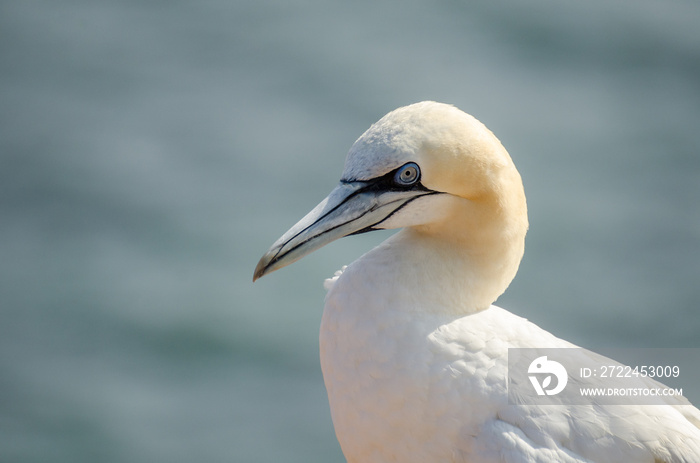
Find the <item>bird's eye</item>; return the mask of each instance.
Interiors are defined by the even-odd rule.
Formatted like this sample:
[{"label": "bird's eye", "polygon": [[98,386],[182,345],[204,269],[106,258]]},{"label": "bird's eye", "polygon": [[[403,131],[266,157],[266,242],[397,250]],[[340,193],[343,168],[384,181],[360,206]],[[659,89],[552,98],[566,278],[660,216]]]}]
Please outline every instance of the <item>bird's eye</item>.
[{"label": "bird's eye", "polygon": [[394,179],[395,183],[401,186],[409,186],[415,184],[419,180],[420,174],[420,170],[418,165],[412,162],[411,162],[404,165],[398,169],[395,175]]}]

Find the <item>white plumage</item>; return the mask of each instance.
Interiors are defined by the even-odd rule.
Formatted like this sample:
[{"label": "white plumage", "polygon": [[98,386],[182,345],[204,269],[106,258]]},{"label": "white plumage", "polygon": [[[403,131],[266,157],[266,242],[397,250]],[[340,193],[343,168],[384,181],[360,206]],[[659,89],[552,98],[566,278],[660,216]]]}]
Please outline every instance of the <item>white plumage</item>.
[{"label": "white plumage", "polygon": [[666,405],[588,405],[526,406],[509,404],[506,385],[508,347],[575,347],[531,323],[491,304],[513,279],[523,254],[528,223],[522,181],[510,158],[496,137],[476,119],[449,105],[426,101],[392,111],[371,127],[350,149],[339,186],[320,204],[275,243],[257,265],[254,279],[291,263],[342,235],[394,227],[402,230],[325,282],[328,292],[321,325],[320,342],[322,367],[337,436],[348,462],[700,462],[700,412],[682,398],[669,398]]}]

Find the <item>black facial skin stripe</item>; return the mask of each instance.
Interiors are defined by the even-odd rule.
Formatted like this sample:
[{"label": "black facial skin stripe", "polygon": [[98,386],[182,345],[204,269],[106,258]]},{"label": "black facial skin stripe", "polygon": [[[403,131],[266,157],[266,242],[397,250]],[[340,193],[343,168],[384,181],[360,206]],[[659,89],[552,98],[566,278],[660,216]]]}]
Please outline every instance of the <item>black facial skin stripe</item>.
[{"label": "black facial skin stripe", "polygon": [[393,211],[386,217],[374,224],[352,233],[347,236],[357,235],[373,231],[381,230],[380,228],[376,228],[377,226],[386,221],[412,201],[422,197],[437,194],[443,194],[440,192],[426,189],[426,193],[424,194],[418,195],[405,201],[403,204]]}]

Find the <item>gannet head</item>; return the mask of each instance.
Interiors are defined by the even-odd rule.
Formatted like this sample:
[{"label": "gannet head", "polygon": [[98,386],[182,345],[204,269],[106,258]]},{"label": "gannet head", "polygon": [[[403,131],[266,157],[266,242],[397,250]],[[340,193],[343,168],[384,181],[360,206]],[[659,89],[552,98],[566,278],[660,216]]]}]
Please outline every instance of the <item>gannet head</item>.
[{"label": "gannet head", "polygon": [[344,236],[376,230],[408,227],[422,236],[442,240],[455,249],[463,248],[475,258],[493,259],[478,248],[491,245],[498,254],[507,253],[507,263],[499,262],[497,271],[507,273],[507,281],[493,299],[501,293],[512,279],[522,256],[524,238],[527,228],[527,215],[521,179],[508,154],[496,137],[475,118],[450,105],[433,102],[422,102],[394,110],[370,127],[353,145],[348,153],[340,183],[320,204],[277,240],[259,262],[254,273],[254,279],[290,264],[328,243]]}]

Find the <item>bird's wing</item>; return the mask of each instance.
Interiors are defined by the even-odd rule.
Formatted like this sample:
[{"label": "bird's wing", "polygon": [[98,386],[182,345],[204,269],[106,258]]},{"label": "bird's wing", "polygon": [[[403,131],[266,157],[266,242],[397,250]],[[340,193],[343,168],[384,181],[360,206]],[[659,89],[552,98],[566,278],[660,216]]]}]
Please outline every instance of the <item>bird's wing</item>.
[{"label": "bird's wing", "polygon": [[481,440],[491,453],[499,452],[500,458],[506,462],[537,461],[572,461],[617,462],[623,461],[680,463],[700,461],[700,430],[673,406],[632,406],[628,405],[606,406],[585,405],[523,406],[511,405],[501,410],[496,419],[484,426]]},{"label": "bird's wing", "polygon": [[[666,405],[574,405],[562,403],[555,405],[517,405],[503,404],[497,412],[497,416],[483,427],[482,442],[500,452],[500,458],[507,462],[536,461],[576,461],[613,462],[628,461],[658,463],[700,462],[700,411],[683,397],[672,396],[665,398]],[[502,326],[506,327],[505,341],[513,347],[566,347],[575,346],[553,336],[535,325],[507,312],[495,313]],[[592,377],[587,379],[577,379],[576,387],[600,387],[599,378]],[[648,378],[639,377],[639,386],[654,387],[664,386]],[[605,358],[592,352],[581,349],[585,355]],[[610,360],[598,364],[612,364],[616,362]],[[605,386],[615,387],[614,383],[606,382]]]}]

